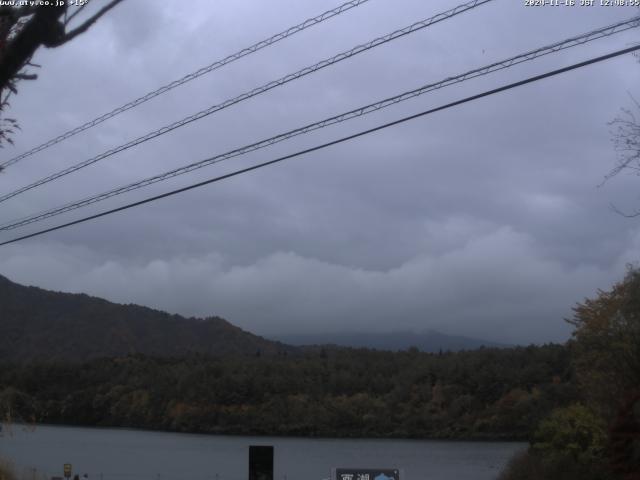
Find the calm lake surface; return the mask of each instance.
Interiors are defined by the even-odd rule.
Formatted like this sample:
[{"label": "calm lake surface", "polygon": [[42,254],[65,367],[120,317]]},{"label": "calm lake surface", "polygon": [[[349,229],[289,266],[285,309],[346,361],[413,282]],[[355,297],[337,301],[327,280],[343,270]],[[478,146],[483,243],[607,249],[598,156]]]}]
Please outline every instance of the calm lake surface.
[{"label": "calm lake surface", "polygon": [[62,476],[63,463],[72,463],[74,474],[88,474],[88,479],[117,480],[139,479],[144,480],[246,480],[248,476],[248,445],[271,445],[275,446],[274,475],[276,480],[319,480],[328,478],[332,467],[388,468],[402,468],[407,480],[487,480],[495,478],[512,454],[525,448],[526,444],[511,442],[468,442],[450,441],[311,439],[279,437],[247,437],[196,435],[113,429],[38,426],[32,431],[22,426],[13,425],[9,430],[6,426],[0,436],[0,456],[10,459],[18,469],[36,468],[38,472],[50,476]]}]

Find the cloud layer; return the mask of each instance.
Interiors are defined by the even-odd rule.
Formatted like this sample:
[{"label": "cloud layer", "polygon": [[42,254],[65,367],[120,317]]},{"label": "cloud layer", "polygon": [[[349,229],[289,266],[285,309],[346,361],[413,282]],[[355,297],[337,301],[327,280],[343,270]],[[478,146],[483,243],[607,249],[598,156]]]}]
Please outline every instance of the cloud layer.
[{"label": "cloud layer", "polygon": [[[445,332],[490,337],[498,342],[533,343],[564,340],[569,331],[562,319],[570,316],[573,302],[610,284],[627,261],[637,258],[640,248],[640,237],[636,238],[634,249],[626,252],[608,269],[589,266],[568,267],[544,255],[531,237],[506,227],[485,228],[467,232],[466,242],[439,254],[420,254],[392,268],[384,270],[366,269],[323,261],[291,252],[276,252],[248,264],[234,264],[219,253],[126,263],[126,259],[98,258],[90,250],[52,244],[14,247],[0,266],[11,278],[27,283],[34,277],[45,288],[104,296],[120,303],[141,303],[187,315],[202,316],[218,314],[249,330],[266,335],[287,332],[317,332],[361,329],[369,331],[438,329]],[[453,231],[460,232],[460,221],[452,221],[458,225],[441,225],[442,241]]]},{"label": "cloud layer", "polygon": [[[626,263],[639,260],[640,224],[610,212],[609,204],[631,209],[639,204],[637,178],[622,176],[597,188],[615,160],[607,124],[630,100],[627,93],[637,90],[640,64],[625,57],[446,111],[286,163],[107,218],[0,249],[0,273],[16,281],[56,290],[91,293],[115,301],[143,304],[186,315],[218,315],[259,334],[352,330],[429,329],[515,343],[563,341],[570,331],[562,319],[570,315],[572,305],[622,277]],[[498,1],[243,103],[2,204],[2,222],[117,186],[226,150],[633,15],[635,9],[579,8],[527,8],[517,2]],[[4,149],[7,158],[159,86],[333,6],[336,2],[240,1],[221,6],[204,0],[185,3],[138,0],[122,4],[81,38],[59,49],[39,51],[34,61],[43,65],[37,82],[23,82],[11,110],[23,125],[14,149]],[[454,6],[456,2],[407,0],[398,3],[374,0],[344,15],[204,77],[16,165],[0,177],[2,191],[9,191],[199,110],[370,39]],[[528,76],[624,47],[635,38],[632,31],[437,92],[411,102],[137,192],[62,218],[69,220],[323,142]],[[5,241],[18,231],[0,234]]]}]

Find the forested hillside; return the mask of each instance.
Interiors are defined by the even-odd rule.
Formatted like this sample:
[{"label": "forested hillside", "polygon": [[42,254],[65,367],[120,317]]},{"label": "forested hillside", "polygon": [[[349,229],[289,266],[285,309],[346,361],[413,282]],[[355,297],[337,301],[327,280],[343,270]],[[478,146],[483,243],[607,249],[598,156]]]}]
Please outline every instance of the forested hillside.
[{"label": "forested hillside", "polygon": [[556,344],[539,347],[491,349],[437,355],[421,353],[416,350],[395,353],[366,350],[322,349],[299,356],[283,355],[273,357],[257,356],[215,358],[196,356],[181,359],[153,358],[140,355],[114,359],[101,359],[82,364],[47,363],[24,365],[0,364],[0,410],[26,421],[83,425],[117,426],[193,432],[362,437],[503,438],[526,439],[539,420],[556,407],[566,405],[575,400],[567,349]]},{"label": "forested hillside", "polygon": [[39,360],[71,360],[78,361],[102,357],[115,357],[135,353],[163,356],[173,356],[200,353],[211,355],[256,354],[272,355],[294,349],[280,343],[267,340],[242,330],[219,317],[203,319],[187,318],[136,305],[122,305],[82,294],[72,294],[49,291],[34,287],[21,286],[0,275],[0,360],[24,361]]}]

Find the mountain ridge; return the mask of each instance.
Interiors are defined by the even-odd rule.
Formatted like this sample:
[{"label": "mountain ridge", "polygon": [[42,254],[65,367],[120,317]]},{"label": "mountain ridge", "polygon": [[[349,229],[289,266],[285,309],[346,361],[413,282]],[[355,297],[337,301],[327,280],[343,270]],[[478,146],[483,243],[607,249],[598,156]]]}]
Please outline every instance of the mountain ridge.
[{"label": "mountain ridge", "polygon": [[243,330],[220,317],[189,318],[134,304],[120,304],[82,293],[68,293],[51,291],[32,286],[22,286],[0,275],[0,359],[14,361],[62,360],[83,361],[92,358],[122,356],[136,353],[163,356],[182,356],[190,354],[223,355],[273,355],[296,351],[294,347],[268,340]]},{"label": "mountain ridge", "polygon": [[244,330],[217,316],[202,318],[186,317],[135,304],[121,304],[83,293],[68,293],[21,285],[0,274],[0,359],[19,362],[48,360],[83,361],[100,357],[117,357],[132,354],[172,357],[199,354],[214,356],[239,355],[275,355],[313,351],[319,347],[348,348],[363,348],[390,351],[406,350],[413,347],[425,352],[472,350],[482,347],[510,347],[504,344],[462,336],[447,335],[432,329],[419,333],[409,331],[375,332],[339,332],[315,334],[288,334],[259,336]]},{"label": "mountain ridge", "polygon": [[507,348],[513,346],[492,341],[457,335],[449,335],[430,329],[422,332],[400,330],[388,332],[355,332],[351,331],[315,334],[292,334],[270,335],[268,338],[295,346],[333,346],[357,348],[366,348],[390,351],[401,351],[414,347],[421,351],[429,353],[437,353],[441,351],[453,351],[472,350],[483,347],[492,348]]}]

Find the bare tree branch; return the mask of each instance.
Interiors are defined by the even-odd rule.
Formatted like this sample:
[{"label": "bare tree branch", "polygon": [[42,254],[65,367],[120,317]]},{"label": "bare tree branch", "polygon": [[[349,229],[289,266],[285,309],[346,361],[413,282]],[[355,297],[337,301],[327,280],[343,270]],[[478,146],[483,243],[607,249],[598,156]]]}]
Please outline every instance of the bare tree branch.
[{"label": "bare tree branch", "polygon": [[37,75],[38,74],[29,74],[23,73],[19,73],[15,75],[14,78],[22,80],[34,80],[38,78]]},{"label": "bare tree branch", "polygon": [[[37,75],[27,70],[27,66],[40,67],[30,62],[36,50],[42,46],[51,48],[60,46],[85,32],[101,17],[123,0],[106,0],[106,5],[76,28],[67,32],[66,27],[84,7],[85,3],[68,16],[68,1],[55,5],[51,2],[47,5],[43,4],[14,7],[0,4],[0,111],[6,110],[9,106],[8,100],[11,94],[17,94],[17,83],[22,80],[35,80]],[[19,125],[11,119],[0,118],[0,149],[3,142],[13,143],[9,137]]]},{"label": "bare tree branch", "polygon": [[614,204],[610,204],[610,208],[613,212],[626,218],[635,218],[640,216],[640,210],[636,210],[631,213],[627,213],[622,211],[616,206]]},{"label": "bare tree branch", "polygon": [[113,0],[102,8],[98,12],[88,19],[82,24],[76,28],[65,34],[60,38],[59,43],[46,46],[58,46],[69,41],[79,35],[83,33],[87,30],[102,16],[114,7],[124,0]]},{"label": "bare tree branch", "polygon": [[[615,166],[605,177],[601,185],[605,183],[612,178],[624,170],[640,171],[640,121],[632,109],[621,108],[621,114],[612,121],[607,124],[614,128],[611,132],[611,138],[618,158]],[[631,99],[640,114],[640,103],[629,93]]]},{"label": "bare tree branch", "polygon": [[65,21],[65,26],[69,24],[75,16],[83,10],[88,4],[88,2],[87,2],[78,7]]}]

